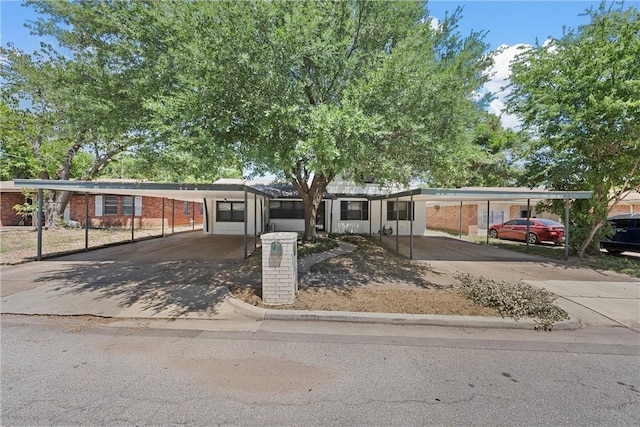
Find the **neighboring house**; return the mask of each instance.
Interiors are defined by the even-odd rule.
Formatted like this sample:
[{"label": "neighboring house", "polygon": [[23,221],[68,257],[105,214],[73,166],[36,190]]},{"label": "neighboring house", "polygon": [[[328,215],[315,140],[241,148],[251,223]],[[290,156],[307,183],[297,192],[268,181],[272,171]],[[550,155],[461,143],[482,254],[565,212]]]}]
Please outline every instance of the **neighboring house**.
[{"label": "neighboring house", "polygon": [[0,181],[0,226],[8,226],[29,225],[31,221],[30,217],[24,218],[13,209],[14,206],[23,204],[30,200],[22,193],[22,189],[15,187],[13,181]]},{"label": "neighboring house", "polygon": [[[136,228],[161,227],[163,220],[165,227],[192,225],[199,225],[203,223],[203,202],[184,201],[158,197],[99,194],[89,194],[86,202],[85,195],[76,193],[72,197],[63,215],[64,220],[74,221],[84,226],[86,221],[87,201],[90,227],[117,227],[130,228],[133,213]],[[31,198],[23,194],[21,188],[15,188],[13,181],[1,181],[0,186],[0,226],[32,225],[30,217],[25,219],[14,210],[13,206],[27,202],[31,202]],[[163,213],[163,200],[164,202],[164,216]]]},{"label": "neighboring house", "polygon": [[[351,182],[338,179],[328,185],[316,216],[316,230],[331,233],[378,234],[381,226],[391,228],[394,234],[409,235],[411,214],[414,214],[413,235],[423,235],[425,230],[425,204],[399,200],[397,210],[395,201],[370,200],[369,197],[381,195],[387,190],[374,183],[358,186]],[[283,231],[304,232],[304,208],[302,200],[296,190],[289,184],[280,184],[262,181],[245,182],[240,180],[222,179],[213,184],[245,184],[270,195],[271,199],[255,196],[248,197],[246,203],[243,198],[206,198],[206,207],[209,220],[204,231],[214,234],[244,234],[244,216],[247,209],[247,233],[252,234],[268,231]],[[396,222],[396,209],[398,218]]]},{"label": "neighboring house", "polygon": [[[427,203],[426,210],[426,228],[474,236],[486,236],[488,219],[489,225],[506,222],[511,219],[525,217],[527,216],[527,202],[491,202],[487,211],[487,202],[461,202],[457,203]],[[615,207],[611,215],[626,213],[640,213],[640,193],[632,192]],[[531,201],[531,217],[551,219],[562,223],[562,218],[547,212],[536,212],[536,201]]]},{"label": "neighboring house", "polygon": [[[165,227],[200,224],[203,222],[203,203],[185,201],[156,197],[100,194],[88,194],[88,207],[90,226],[104,228],[114,227],[131,228],[131,218],[135,218],[135,228],[161,228],[163,221]],[[75,221],[84,226],[86,215],[87,205],[84,194],[74,194],[68,204],[63,216],[65,220]]]}]

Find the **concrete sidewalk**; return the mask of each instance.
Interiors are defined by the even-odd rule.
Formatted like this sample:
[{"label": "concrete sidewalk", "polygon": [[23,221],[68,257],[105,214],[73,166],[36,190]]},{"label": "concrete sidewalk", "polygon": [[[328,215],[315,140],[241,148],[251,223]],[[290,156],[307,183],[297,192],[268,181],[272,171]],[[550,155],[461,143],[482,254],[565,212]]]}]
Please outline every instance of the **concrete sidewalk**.
[{"label": "concrete sidewalk", "polygon": [[[369,313],[320,312],[262,309],[248,305],[232,297],[225,285],[212,286],[210,278],[215,274],[232,274],[242,260],[228,255],[236,250],[232,239],[219,239],[216,244],[218,255],[207,258],[204,243],[193,246],[182,236],[174,240],[180,252],[170,246],[171,239],[142,242],[83,254],[11,266],[0,266],[1,291],[2,295],[0,310],[3,314],[56,315],[90,315],[120,318],[225,320],[254,322],[261,320],[330,320],[335,321],[493,328],[533,328],[535,322],[526,319],[518,322],[511,319],[480,317]],[[588,326],[625,326],[640,333],[640,281],[627,276],[596,273],[573,268],[562,270],[528,258],[527,261],[505,261],[500,265],[518,264],[508,274],[515,274],[522,270],[528,271],[522,278],[532,285],[542,287],[560,296],[557,303],[570,314],[571,320],[556,324],[555,329],[567,329]],[[473,270],[484,262],[467,260],[455,263],[448,259],[445,264],[432,263],[437,269],[457,271]],[[192,260],[175,256],[183,253],[194,246],[198,256]],[[167,259],[157,258],[162,251]],[[481,252],[487,249],[476,244]],[[546,277],[542,272],[551,270]],[[531,277],[544,280],[527,280]],[[552,277],[563,280],[547,280]],[[195,241],[202,241],[199,235]]]}]

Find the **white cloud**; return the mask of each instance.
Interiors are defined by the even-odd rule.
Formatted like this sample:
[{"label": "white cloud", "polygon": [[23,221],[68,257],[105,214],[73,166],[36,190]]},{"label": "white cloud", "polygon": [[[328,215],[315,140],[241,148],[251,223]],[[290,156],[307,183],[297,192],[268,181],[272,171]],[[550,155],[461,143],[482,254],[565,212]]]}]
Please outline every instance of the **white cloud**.
[{"label": "white cloud", "polygon": [[490,80],[484,85],[484,89],[489,92],[495,97],[489,105],[489,112],[501,118],[501,122],[504,127],[515,129],[520,128],[520,123],[516,116],[505,113],[505,102],[506,98],[509,94],[507,87],[510,83],[511,70],[510,66],[515,56],[532,47],[530,45],[522,44],[512,46],[504,45],[500,46],[494,55],[494,65],[489,71]]},{"label": "white cloud", "polygon": [[430,28],[435,31],[439,31],[441,29],[441,25],[439,19],[435,17],[431,16],[430,15],[427,19],[429,23]]}]

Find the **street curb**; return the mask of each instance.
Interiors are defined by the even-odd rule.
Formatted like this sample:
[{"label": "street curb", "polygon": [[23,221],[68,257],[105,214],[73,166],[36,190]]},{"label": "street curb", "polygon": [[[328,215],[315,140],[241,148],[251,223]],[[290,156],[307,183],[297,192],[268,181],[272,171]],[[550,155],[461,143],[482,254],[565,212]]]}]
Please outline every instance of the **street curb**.
[{"label": "street curb", "polygon": [[[376,313],[329,311],[286,310],[268,309],[257,307],[247,303],[229,294],[227,300],[230,305],[247,315],[255,317],[261,320],[323,321],[407,325],[422,325],[473,328],[520,329],[535,329],[537,323],[532,319],[521,319],[517,321],[508,318],[477,316],[460,316],[390,313]],[[554,323],[553,330],[572,330],[581,328],[582,324],[579,318],[573,317],[569,320]]]}]

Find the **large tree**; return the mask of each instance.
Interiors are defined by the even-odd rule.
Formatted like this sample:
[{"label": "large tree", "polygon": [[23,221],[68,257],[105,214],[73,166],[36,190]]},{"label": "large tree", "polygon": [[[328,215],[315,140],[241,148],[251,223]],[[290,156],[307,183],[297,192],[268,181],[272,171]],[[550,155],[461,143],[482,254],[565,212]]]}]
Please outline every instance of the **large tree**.
[{"label": "large tree", "polygon": [[305,205],[305,239],[315,238],[315,214],[327,185],[338,175],[359,181],[372,176],[380,183],[406,183],[415,177],[443,185],[459,183],[467,177],[467,165],[483,151],[472,140],[479,107],[475,94],[486,78],[484,71],[490,62],[480,32],[461,37],[456,25],[461,15],[456,12],[438,24],[430,21],[425,2],[331,1],[198,2],[86,1],[70,2],[36,2],[37,9],[51,18],[40,23],[39,30],[56,35],[66,46],[116,58],[119,69],[147,69],[150,76],[142,104],[152,112],[149,131],[177,150],[185,150],[218,166],[221,159],[237,158],[251,174],[272,173],[288,181],[297,189]]},{"label": "large tree", "polygon": [[456,32],[457,13],[436,26],[432,26],[423,2],[350,2],[272,1],[268,2],[216,2],[181,5],[182,11],[174,27],[182,44],[172,50],[170,64],[179,82],[160,95],[156,102],[160,117],[178,117],[181,123],[204,129],[201,149],[212,146],[211,139],[233,148],[247,166],[256,173],[268,172],[283,177],[297,189],[305,206],[305,239],[315,238],[315,214],[327,186],[338,174],[358,181],[372,176],[379,182],[406,183],[418,177],[442,184],[456,178],[464,168],[469,153],[475,150],[466,131],[473,126],[477,111],[471,96],[484,80],[483,71],[489,63],[480,33],[462,37]]},{"label": "large tree", "polygon": [[583,256],[590,247],[596,251],[598,244],[598,237],[607,216],[622,197],[632,190],[640,188],[640,23],[640,15],[636,7],[606,6],[603,2],[599,8],[587,10],[592,22],[575,29],[568,30],[561,39],[551,41],[521,53],[512,66],[512,93],[509,100],[509,110],[520,117],[524,126],[533,136],[529,159],[529,183],[559,190],[590,190],[594,192],[592,200],[573,202],[572,207],[578,255]]}]

